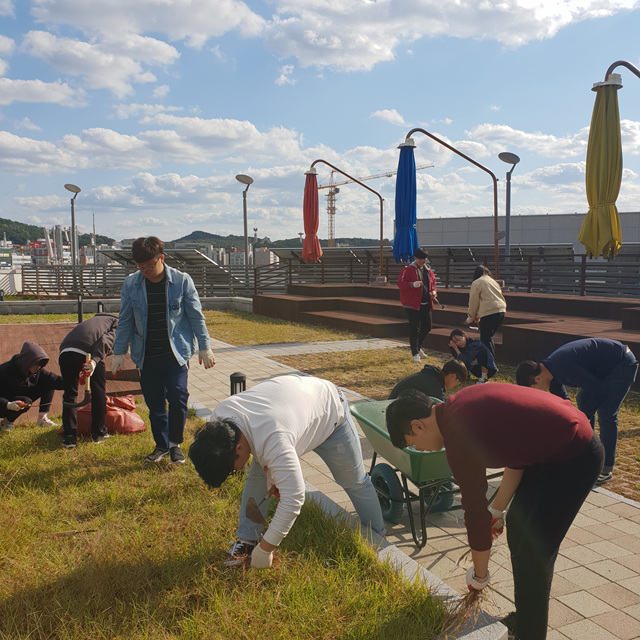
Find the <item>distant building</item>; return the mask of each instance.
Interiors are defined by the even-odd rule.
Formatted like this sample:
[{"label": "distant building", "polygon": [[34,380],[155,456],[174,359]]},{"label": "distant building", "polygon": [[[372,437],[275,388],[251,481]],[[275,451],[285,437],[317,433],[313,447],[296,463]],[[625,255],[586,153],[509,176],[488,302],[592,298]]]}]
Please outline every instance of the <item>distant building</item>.
[{"label": "distant building", "polygon": [[263,247],[255,250],[255,266],[257,267],[275,263],[280,262],[276,254],[275,254],[266,247]]}]

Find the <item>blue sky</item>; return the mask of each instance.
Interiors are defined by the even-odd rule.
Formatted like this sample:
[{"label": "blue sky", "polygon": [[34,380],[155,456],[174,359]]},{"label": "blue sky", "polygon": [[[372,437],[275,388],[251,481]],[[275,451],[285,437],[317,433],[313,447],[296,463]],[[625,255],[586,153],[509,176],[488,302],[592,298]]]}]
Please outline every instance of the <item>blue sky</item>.
[{"label": "blue sky", "polygon": [[[75,204],[78,229],[89,232],[94,212],[97,232],[119,239],[154,233],[168,241],[196,230],[242,235],[242,187],[234,178],[240,172],[255,178],[248,192],[249,227],[276,240],[301,233],[304,172],[320,157],[358,178],[397,169],[398,146],[412,127],[423,127],[492,170],[499,177],[500,213],[504,211],[504,176],[509,167],[496,157],[502,150],[516,153],[522,160],[513,173],[512,214],[587,212],[583,170],[594,94],[590,88],[616,59],[640,66],[640,0],[511,0],[495,1],[435,0],[272,0],[241,2],[234,0],[0,0],[0,217],[41,225],[70,224],[68,181],[82,187]],[[417,133],[416,161],[436,165],[419,173],[418,217],[492,215],[492,185],[486,174]],[[625,173],[618,203],[620,211],[640,210],[640,79],[621,67],[623,86],[619,93]],[[378,199],[357,185],[343,186],[336,202],[336,236],[378,237]],[[394,177],[367,182],[385,198],[385,236],[393,235]],[[320,191],[320,238],[327,238],[326,191]],[[328,169],[318,166],[320,183],[328,183]]]}]

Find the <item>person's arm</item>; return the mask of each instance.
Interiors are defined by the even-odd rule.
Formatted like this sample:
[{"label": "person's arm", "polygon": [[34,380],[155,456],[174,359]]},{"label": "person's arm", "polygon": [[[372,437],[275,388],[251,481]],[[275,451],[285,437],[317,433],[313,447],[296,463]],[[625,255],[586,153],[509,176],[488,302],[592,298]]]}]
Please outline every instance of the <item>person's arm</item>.
[{"label": "person's arm", "polygon": [[196,289],[192,279],[188,274],[184,274],[183,293],[183,298],[184,312],[189,321],[190,325],[198,343],[199,350],[202,351],[210,349],[210,339],[206,325],[206,321],[202,312],[202,306]]},{"label": "person's arm", "polygon": [[469,297],[469,301],[467,315],[466,324],[471,324],[476,317],[478,312],[479,306],[479,289],[478,280],[475,280],[472,284],[470,290]]},{"label": "person's arm", "polygon": [[518,487],[523,475],[525,469],[519,469],[505,468],[500,486],[491,506],[500,511],[505,511],[515,492]]},{"label": "person's arm", "polygon": [[485,551],[477,551],[471,548],[471,554],[474,568],[475,576],[478,580],[483,580],[486,576],[488,572],[488,568],[490,553],[490,549]]},{"label": "person's arm", "polygon": [[121,291],[121,304],[113,347],[113,354],[125,355],[128,349],[134,322],[133,309],[126,279]]},{"label": "person's arm", "polygon": [[404,290],[408,290],[414,287],[414,282],[417,282],[415,275],[415,269],[409,267],[405,267],[401,272],[397,282],[399,289]]}]

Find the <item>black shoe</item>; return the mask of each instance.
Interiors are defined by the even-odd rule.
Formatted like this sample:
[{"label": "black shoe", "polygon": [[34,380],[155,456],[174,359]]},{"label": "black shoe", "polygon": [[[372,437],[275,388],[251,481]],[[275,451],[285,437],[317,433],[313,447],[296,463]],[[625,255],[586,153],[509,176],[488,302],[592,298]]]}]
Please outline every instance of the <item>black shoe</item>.
[{"label": "black shoe", "polygon": [[95,444],[99,444],[103,443],[106,439],[110,438],[110,434],[108,433],[104,433],[106,434],[96,435],[92,435],[92,442]]},{"label": "black shoe", "polygon": [[509,632],[509,640],[517,640],[517,636],[516,636],[514,631],[516,626],[516,612],[511,612],[503,618],[498,621],[505,626]]},{"label": "black shoe", "polygon": [[257,544],[239,540],[235,540],[231,544],[227,552],[227,558],[224,562],[225,566],[234,566],[242,564],[247,561],[256,545]]},{"label": "black shoe", "polygon": [[179,445],[170,447],[170,460],[172,464],[185,464],[185,457]]},{"label": "black shoe", "polygon": [[62,446],[67,449],[69,449],[76,448],[77,444],[77,440],[76,435],[68,435],[63,437],[63,444]]},{"label": "black shoe", "polygon": [[145,457],[144,462],[147,463],[156,463],[163,459],[167,455],[169,454],[169,449],[167,448],[156,447],[152,453]]},{"label": "black shoe", "polygon": [[612,472],[604,472],[600,474],[595,482],[595,486],[600,486],[612,480]]}]

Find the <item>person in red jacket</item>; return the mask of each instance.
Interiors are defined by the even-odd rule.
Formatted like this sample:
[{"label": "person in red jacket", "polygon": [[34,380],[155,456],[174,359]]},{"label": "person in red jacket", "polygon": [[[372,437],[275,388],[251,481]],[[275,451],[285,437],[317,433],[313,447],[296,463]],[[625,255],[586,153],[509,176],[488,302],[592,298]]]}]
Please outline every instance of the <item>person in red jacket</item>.
[{"label": "person in red jacket", "polygon": [[436,280],[434,272],[426,263],[427,254],[418,248],[414,252],[414,261],[402,270],[397,283],[399,288],[401,305],[405,308],[409,323],[409,338],[413,362],[420,362],[420,358],[427,356],[422,350],[422,345],[432,326],[431,314],[433,307],[433,300],[437,297]]}]

